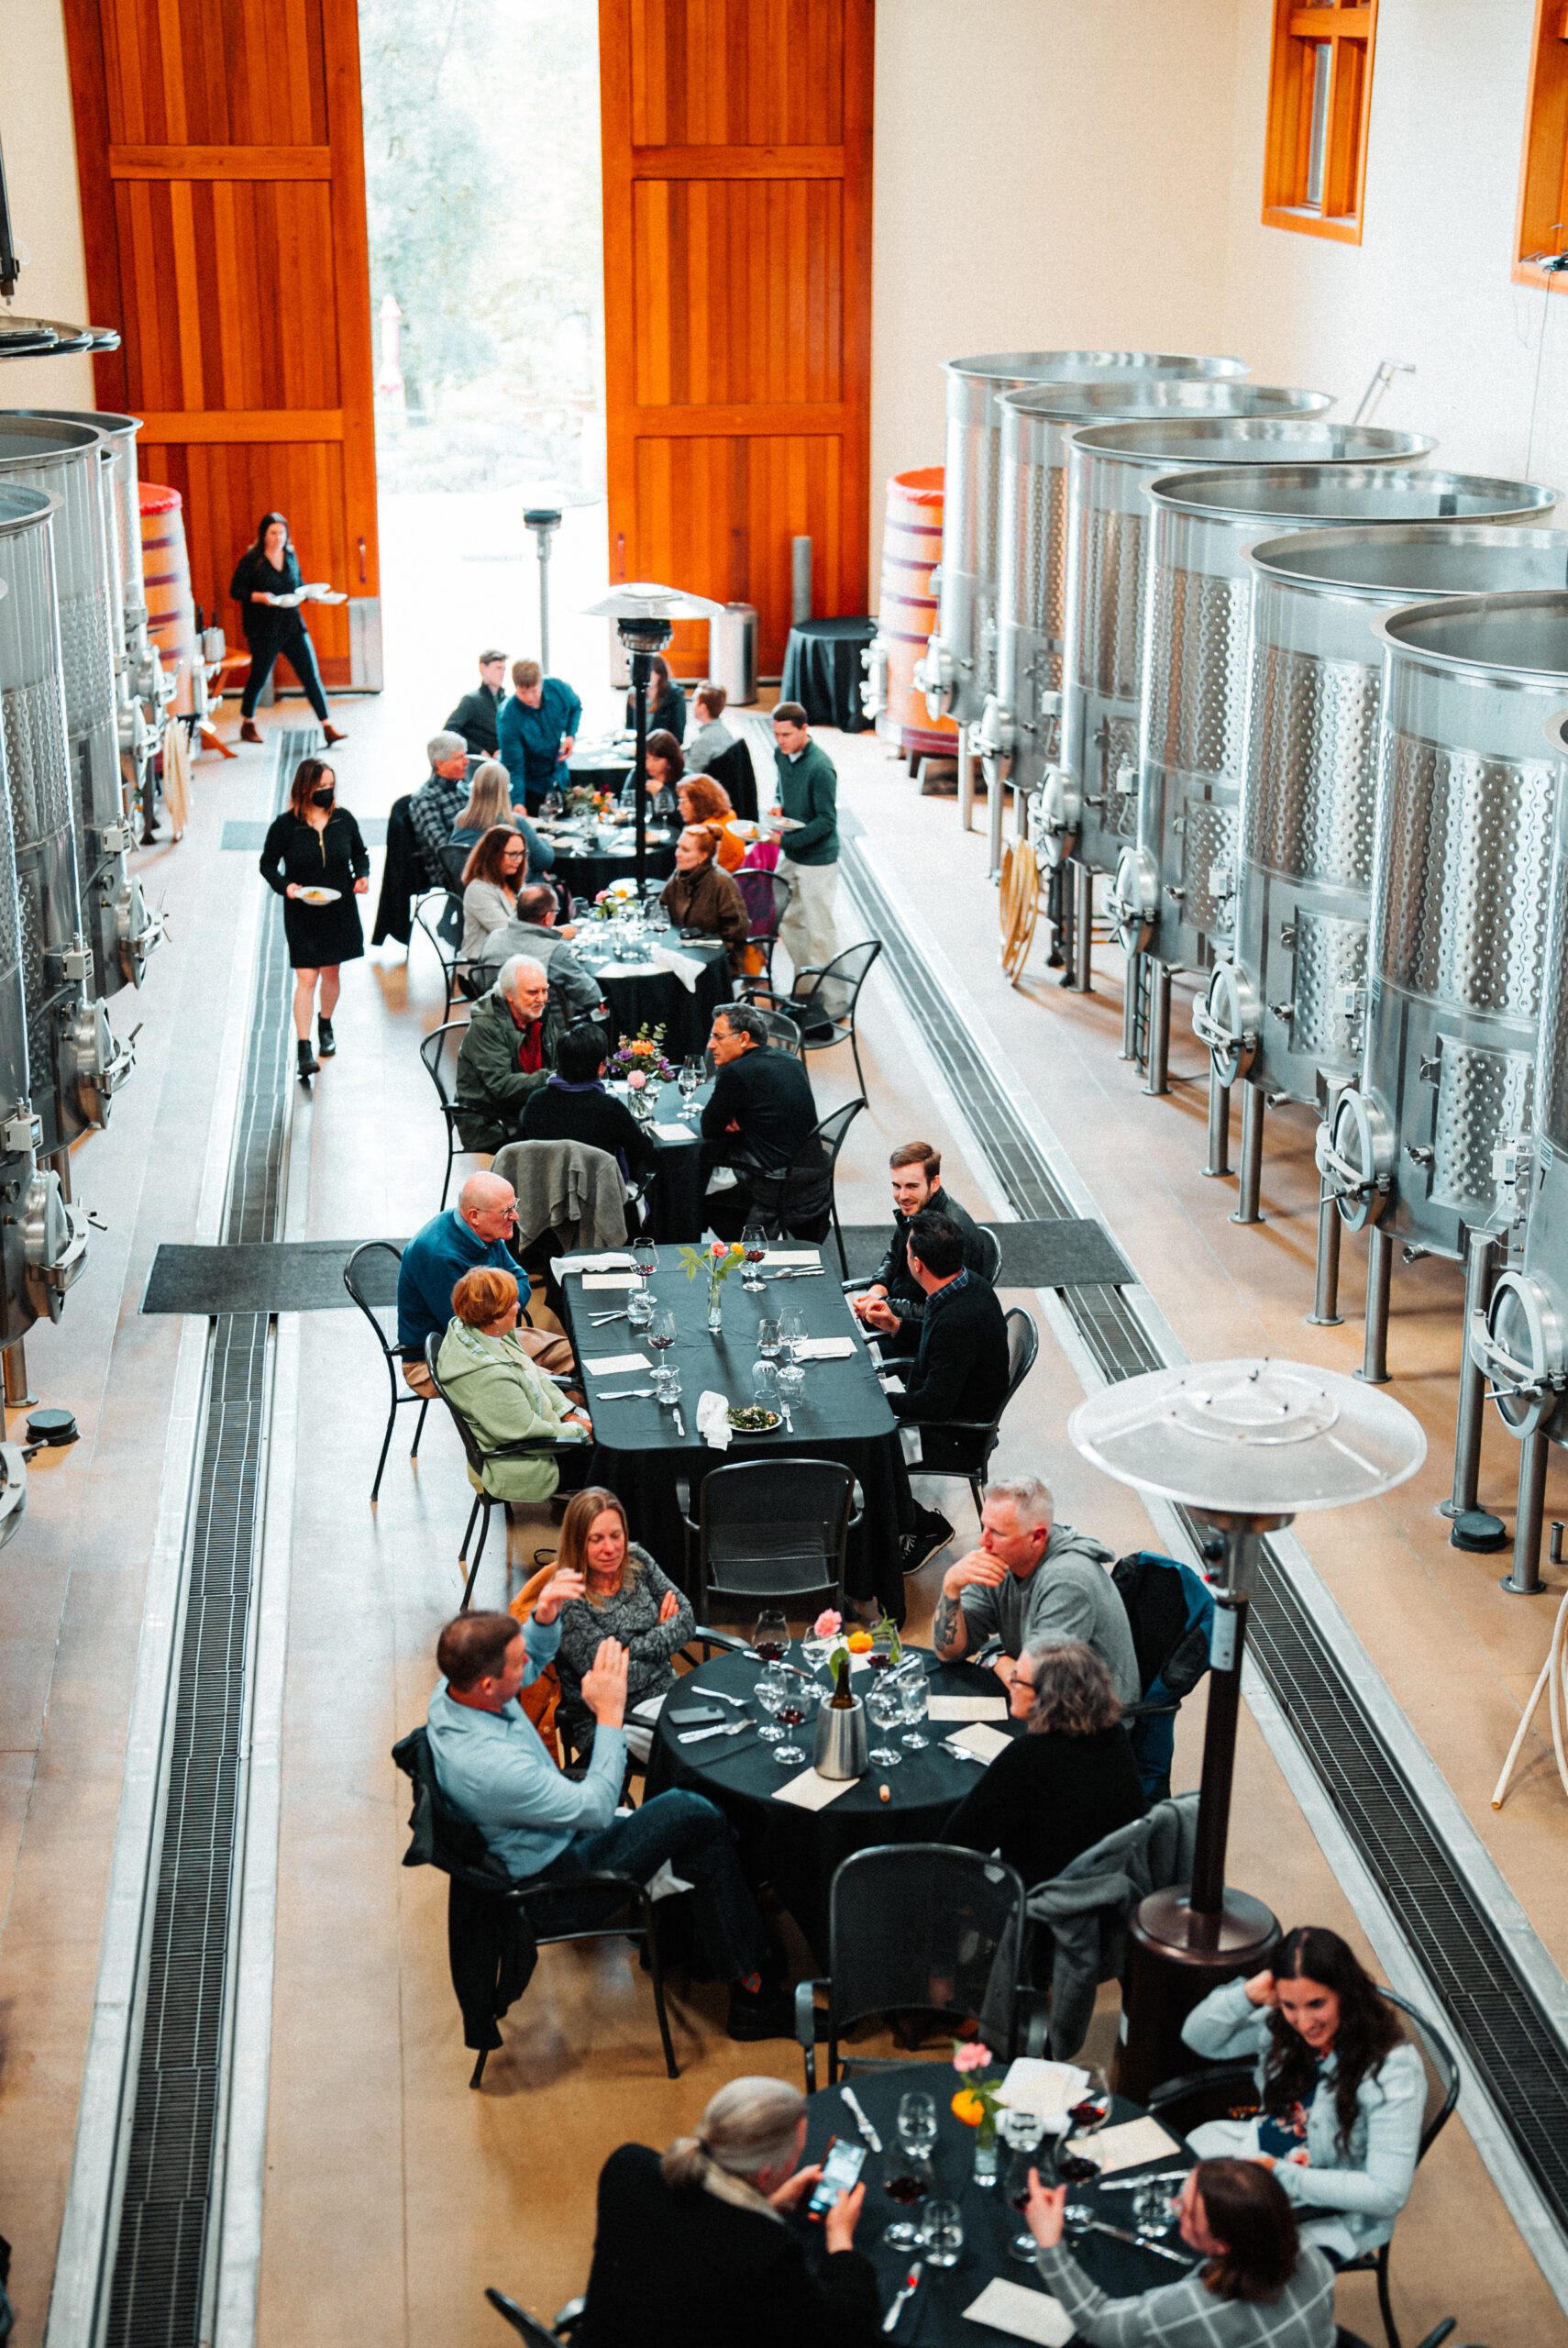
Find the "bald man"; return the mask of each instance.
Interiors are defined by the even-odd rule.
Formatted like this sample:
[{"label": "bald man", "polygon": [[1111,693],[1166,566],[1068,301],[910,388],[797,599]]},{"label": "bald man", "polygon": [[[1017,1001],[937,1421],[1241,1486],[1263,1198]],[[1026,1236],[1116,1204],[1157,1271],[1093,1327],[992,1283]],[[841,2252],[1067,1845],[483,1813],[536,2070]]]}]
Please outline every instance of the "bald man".
[{"label": "bald man", "polygon": [[[463,1185],[456,1206],[433,1218],[409,1243],[403,1255],[398,1285],[398,1343],[403,1357],[403,1378],[412,1390],[426,1399],[435,1393],[424,1358],[425,1340],[444,1334],[452,1319],[452,1291],[461,1276],[484,1265],[513,1275],[526,1290],[526,1278],[505,1245],[515,1225],[515,1194],[510,1184],[488,1171],[473,1174]],[[520,1325],[516,1335],[541,1368],[565,1376],[576,1367],[569,1344],[561,1335]]]}]

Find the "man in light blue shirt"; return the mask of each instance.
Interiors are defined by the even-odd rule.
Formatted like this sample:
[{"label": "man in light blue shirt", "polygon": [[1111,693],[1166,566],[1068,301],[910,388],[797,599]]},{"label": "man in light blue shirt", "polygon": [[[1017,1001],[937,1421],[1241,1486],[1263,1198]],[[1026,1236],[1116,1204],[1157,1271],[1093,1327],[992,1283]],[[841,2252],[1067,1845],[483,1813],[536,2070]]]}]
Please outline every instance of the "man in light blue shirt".
[{"label": "man in light blue shirt", "polygon": [[580,1685],[596,1726],[591,1757],[580,1780],[563,1775],[516,1699],[552,1662],[558,1645],[560,1608],[586,1598],[581,1575],[562,1570],[551,1578],[525,1626],[506,1613],[471,1612],[447,1623],[437,1645],[438,1682],[428,1712],[428,1740],[437,1781],[445,1797],[479,1827],[492,1853],[516,1879],[570,1884],[600,1869],[624,1872],[646,1883],[667,1860],[693,1890],[701,1942],[711,1970],[732,1982],[728,2034],[744,2041],[793,2034],[792,2008],[721,1811],[701,1795],[677,1789],[656,1796],[624,1816],[616,1816],[627,1755],[623,1722],[627,1680],[627,1651],[615,1640],[603,1640]]}]

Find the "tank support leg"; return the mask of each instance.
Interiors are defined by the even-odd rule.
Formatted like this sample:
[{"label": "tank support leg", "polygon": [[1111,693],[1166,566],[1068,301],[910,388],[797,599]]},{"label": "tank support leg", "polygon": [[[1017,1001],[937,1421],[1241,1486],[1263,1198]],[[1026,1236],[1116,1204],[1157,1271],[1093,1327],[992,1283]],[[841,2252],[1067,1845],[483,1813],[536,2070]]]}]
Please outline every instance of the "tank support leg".
[{"label": "tank support leg", "polygon": [[1082,993],[1092,992],[1093,901],[1094,874],[1092,869],[1075,860],[1073,865],[1075,961],[1073,966],[1074,990]]},{"label": "tank support leg", "polygon": [[1261,1087],[1251,1082],[1243,1084],[1238,1204],[1230,1220],[1239,1224],[1253,1224],[1264,1220],[1260,1206],[1264,1133],[1266,1102]]},{"label": "tank support leg", "polygon": [[1139,1056],[1138,1036],[1140,998],[1146,965],[1145,956],[1140,954],[1129,954],[1125,961],[1121,1044],[1120,1056],[1123,1060],[1136,1061]]},{"label": "tank support leg", "polygon": [[993,883],[999,880],[1002,860],[1007,791],[1003,781],[997,780],[988,783],[988,877]]},{"label": "tank support leg", "polygon": [[[1450,1499],[1440,1504],[1439,1513],[1452,1519],[1476,1508],[1485,1400],[1485,1373],[1472,1358],[1467,1337],[1475,1315],[1485,1317],[1496,1278],[1496,1242],[1494,1235],[1471,1230],[1468,1236],[1452,1483]],[[1535,1541],[1539,1550],[1539,1505]]]},{"label": "tank support leg", "polygon": [[1369,1231],[1365,1303],[1365,1331],[1363,1367],[1353,1374],[1362,1381],[1375,1384],[1389,1382],[1387,1343],[1393,1246],[1392,1236],[1375,1225]]},{"label": "tank support leg", "polygon": [[965,724],[958,728],[956,763],[958,792],[958,811],[961,828],[967,833],[972,827],[974,799],[974,775],[975,762],[971,748],[971,728]]},{"label": "tank support leg", "polygon": [[1539,1573],[1547,1459],[1548,1437],[1538,1428],[1521,1442],[1513,1556],[1509,1574],[1500,1579],[1500,1588],[1510,1594],[1540,1594],[1546,1587]]},{"label": "tank support leg", "polygon": [[1308,1326],[1339,1326],[1342,1322],[1338,1301],[1342,1223],[1333,1196],[1325,1183],[1321,1189],[1319,1213],[1313,1312],[1308,1316]]},{"label": "tank support leg", "polygon": [[19,1338],[3,1352],[4,1401],[6,1410],[29,1408],[36,1405],[38,1398],[28,1390],[28,1381],[24,1340]]},{"label": "tank support leg", "polygon": [[1231,1088],[1221,1081],[1211,1061],[1209,1080],[1208,1113],[1208,1159],[1200,1170],[1204,1177],[1213,1179],[1226,1178],[1231,1172],[1229,1155]]},{"label": "tank support leg", "polygon": [[1148,958],[1149,977],[1147,1020],[1147,1075],[1143,1090],[1147,1096],[1163,1096],[1168,1092],[1168,1056],[1170,1033],[1171,967],[1157,958]]}]

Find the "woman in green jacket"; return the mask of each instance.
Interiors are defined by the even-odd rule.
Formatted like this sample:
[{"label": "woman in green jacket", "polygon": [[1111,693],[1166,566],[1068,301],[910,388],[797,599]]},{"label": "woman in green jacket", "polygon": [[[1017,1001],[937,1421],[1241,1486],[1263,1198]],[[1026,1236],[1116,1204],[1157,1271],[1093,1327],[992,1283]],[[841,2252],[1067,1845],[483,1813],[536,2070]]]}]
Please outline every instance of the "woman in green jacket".
[{"label": "woman in green jacket", "polygon": [[592,1423],[586,1412],[571,1406],[557,1387],[541,1374],[515,1335],[520,1312],[518,1282],[510,1273],[482,1266],[462,1276],[453,1290],[454,1317],[440,1346],[436,1367],[439,1382],[483,1449],[544,1437],[580,1446],[581,1458],[561,1459],[543,1452],[488,1461],[480,1478],[469,1469],[469,1482],[505,1501],[523,1504],[547,1501],[564,1481],[572,1489],[580,1483],[591,1455]]}]

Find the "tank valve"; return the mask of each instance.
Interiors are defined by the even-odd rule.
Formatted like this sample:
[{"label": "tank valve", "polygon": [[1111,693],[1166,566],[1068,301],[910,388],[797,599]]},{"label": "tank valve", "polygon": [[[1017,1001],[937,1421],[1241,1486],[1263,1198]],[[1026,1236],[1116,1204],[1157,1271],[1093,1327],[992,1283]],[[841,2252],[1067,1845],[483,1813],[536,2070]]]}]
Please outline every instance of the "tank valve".
[{"label": "tank valve", "polygon": [[988,787],[1007,781],[1012,764],[1016,739],[1016,728],[1013,714],[999,703],[996,696],[988,696],[977,729],[977,744],[983,771]]},{"label": "tank valve", "polygon": [[1288,1023],[1294,1019],[1296,1007],[1293,1002],[1288,1002],[1268,1005],[1271,1015],[1284,1023]]},{"label": "tank valve", "polygon": [[1407,1156],[1412,1164],[1419,1167],[1429,1168],[1434,1164],[1435,1153],[1433,1146],[1410,1143],[1407,1147]]}]

